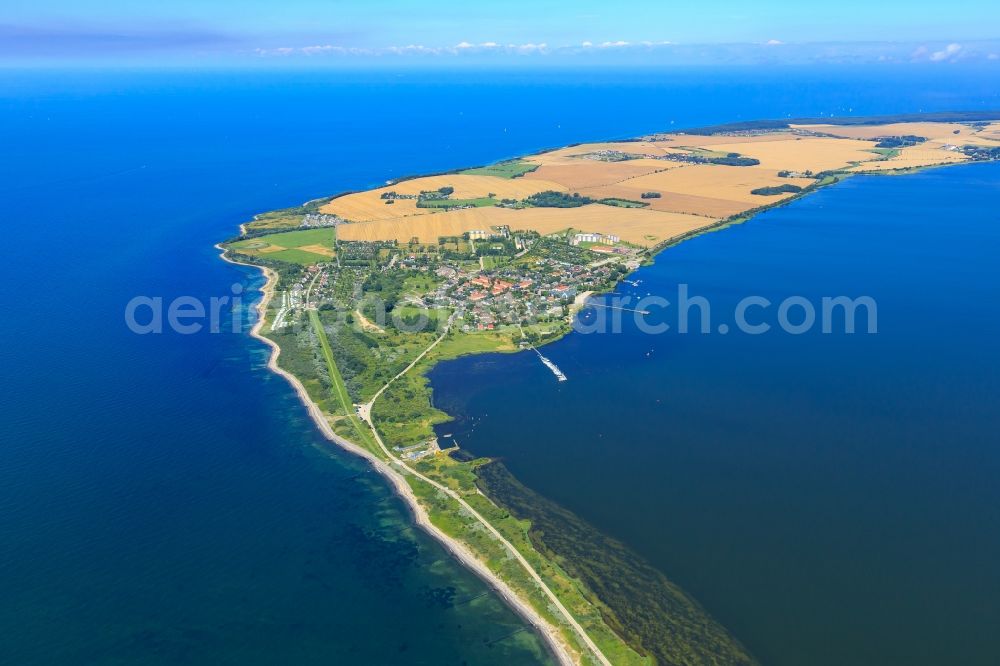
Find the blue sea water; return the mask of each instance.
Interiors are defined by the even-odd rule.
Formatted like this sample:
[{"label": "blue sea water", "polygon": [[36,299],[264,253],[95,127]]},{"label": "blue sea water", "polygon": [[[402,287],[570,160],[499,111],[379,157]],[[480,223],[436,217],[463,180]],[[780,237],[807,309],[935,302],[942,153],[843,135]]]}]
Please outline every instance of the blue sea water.
[{"label": "blue sea water", "polygon": [[[397,176],[482,163],[549,146],[691,125],[763,117],[999,107],[995,70],[893,68],[886,69],[484,72],[380,72],[5,71],[0,74],[0,179],[5,251],[0,287],[6,318],[0,329],[0,361],[4,370],[0,466],[0,662],[21,664],[208,663],[523,663],[548,661],[539,640],[479,582],[412,526],[403,506],[363,464],[322,441],[286,382],[265,370],[266,349],[241,333],[136,336],[124,326],[123,307],[133,296],[227,296],[241,284],[250,303],[261,280],[254,272],[220,262],[213,247],[252,214]],[[714,440],[708,461],[689,452],[695,468],[730,469],[729,475],[683,476],[706,494],[761,506],[803,505],[770,542],[771,560],[752,526],[720,521],[717,549],[697,494],[644,518],[664,523],[676,548],[665,557],[637,542],[633,545],[681,582],[762,656],[781,664],[773,636],[808,653],[827,643],[854,640],[850,631],[827,635],[801,618],[784,626],[789,610],[746,619],[747,598],[763,593],[807,617],[829,606],[802,607],[789,589],[812,581],[763,577],[760,589],[723,583],[745,580],[740,549],[779,570],[789,546],[818,532],[797,530],[814,519],[808,500],[814,476],[795,477],[836,456],[819,444],[799,451],[799,468],[774,451],[748,445],[740,458],[714,428],[721,417],[696,396],[729,402],[746,387],[714,383],[710,374],[689,372],[688,401],[699,417],[670,420],[678,441]],[[939,533],[937,555],[945,564],[965,524],[996,528],[979,513],[954,514],[992,469],[986,440],[962,437],[950,458],[928,443],[917,450],[930,471],[951,470],[966,483],[943,505],[930,500],[955,488],[931,486],[912,512],[898,512],[909,545],[925,547],[928,526]],[[937,388],[967,387],[972,367],[947,363],[954,356],[982,358],[979,388],[946,423],[968,435],[992,389],[988,354],[962,335],[968,319],[993,322],[987,308],[936,311],[932,362],[948,381]],[[847,254],[844,287],[868,287],[873,277],[907,284],[908,269],[926,277],[940,273],[975,290],[989,285],[956,247],[950,264],[921,259],[929,246],[944,254],[951,246],[923,236],[908,262],[874,263]],[[747,459],[787,469],[788,492],[760,500],[737,482]],[[708,236],[691,244],[730,257],[719,283],[754,266],[725,241],[773,225],[775,236],[795,232],[773,222]],[[603,527],[611,521],[575,501],[526,457],[519,468],[511,452],[511,465],[523,480]],[[922,567],[911,568],[928,602],[941,598],[955,618],[982,601],[981,588],[959,575],[956,595],[943,598]],[[937,176],[921,176],[925,196],[946,200],[965,226],[983,217],[989,199],[958,199]],[[887,524],[871,518],[847,539],[831,542],[842,556],[817,562],[823,577]],[[589,352],[571,337],[552,351],[580,385]],[[672,340],[657,351],[691,367],[703,359],[704,347]],[[932,377],[890,355],[883,366],[886,384]],[[787,368],[762,374],[772,390],[807,403]],[[587,436],[571,478],[585,484],[588,465],[607,451]],[[609,424],[627,407],[634,422],[650,421],[658,406],[642,403],[608,405]],[[791,270],[803,257],[790,252],[773,256],[773,270]],[[520,381],[514,356],[489,382]],[[913,585],[901,583],[891,600],[906,608]],[[848,506],[878,517],[857,495],[843,494]],[[887,470],[892,458],[874,457],[871,478]],[[831,540],[851,520],[832,513]],[[868,618],[845,604],[843,616],[860,625]],[[622,526],[608,531],[626,539],[627,518],[616,514]],[[872,227],[871,237],[891,246],[890,237]],[[619,471],[635,467],[621,455]],[[899,563],[885,555],[885,571]]]},{"label": "blue sea water", "polygon": [[[570,378],[559,384],[532,353],[463,358],[440,365],[431,374],[437,406],[461,418],[440,427],[476,454],[500,457],[519,480],[629,545],[693,595],[766,665],[994,665],[1000,644],[1000,484],[1000,356],[999,275],[994,264],[1000,248],[1000,162],[947,168],[906,176],[853,178],[740,225],[693,239],[659,254],[654,265],[638,270],[619,292],[635,299],[651,294],[667,297],[672,307],[650,306],[649,324],[668,323],[674,328],[660,335],[645,332],[627,315],[620,333],[575,333],[543,350]],[[823,296],[871,297],[877,305],[877,333],[868,334],[866,309],[859,309],[854,334],[846,334],[842,315],[831,317],[830,335],[820,325],[795,336],[779,329],[778,304],[794,295],[814,304],[819,322]],[[710,305],[712,326],[701,334],[701,309],[692,305],[688,334],[678,332],[679,284]],[[767,334],[743,335],[734,324],[737,303],[747,296],[765,297],[773,306],[749,310],[747,321],[772,325]],[[789,321],[802,323],[803,311],[796,305]],[[589,310],[584,321],[607,311]]]}]

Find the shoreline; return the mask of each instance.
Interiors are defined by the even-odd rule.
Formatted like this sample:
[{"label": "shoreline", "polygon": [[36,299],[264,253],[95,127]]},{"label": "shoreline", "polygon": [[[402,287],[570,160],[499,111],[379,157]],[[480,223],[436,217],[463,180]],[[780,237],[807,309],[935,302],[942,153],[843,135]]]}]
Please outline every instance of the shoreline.
[{"label": "shoreline", "polygon": [[276,288],[277,275],[268,267],[236,261],[226,256],[225,252],[217,243],[216,248],[220,250],[220,258],[229,263],[261,270],[266,282],[260,289],[261,299],[254,305],[258,318],[249,332],[251,337],[266,344],[270,350],[267,366],[268,370],[284,378],[296,392],[312,420],[327,439],[340,448],[363,459],[388,481],[390,486],[408,509],[416,526],[441,544],[448,553],[463,566],[479,577],[523,620],[541,637],[550,654],[560,665],[567,666],[578,663],[556,628],[543,618],[460,542],[447,535],[432,523],[427,512],[421,505],[403,476],[368,451],[335,433],[319,407],[312,399],[299,379],[278,365],[281,349],[276,343],[260,333],[265,321],[266,310]]},{"label": "shoreline", "polygon": [[[266,310],[275,293],[278,277],[270,267],[233,260],[219,242],[215,247],[220,253],[220,258],[229,263],[261,270],[266,282],[260,289],[261,298],[255,305],[258,317],[250,331],[250,336],[266,344],[271,350],[266,368],[288,381],[318,428],[328,440],[341,449],[362,458],[387,480],[394,493],[403,501],[415,525],[439,543],[453,559],[484,581],[501,599],[512,610],[540,636],[549,653],[560,666],[569,666],[584,663],[561,636],[558,629],[546,620],[482,562],[462,543],[446,534],[431,523],[428,513],[420,504],[404,477],[388,464],[365,449],[336,434],[319,407],[312,399],[299,379],[278,365],[281,349],[278,344],[260,333],[265,321]],[[685,241],[738,224],[744,223],[771,209],[785,205],[841,181],[843,178],[810,188],[784,201],[764,206],[740,215],[716,221],[667,239],[647,249],[647,258],[636,270],[654,261],[663,252]],[[571,325],[574,318],[598,292],[588,291],[579,293],[571,304],[567,320]],[[540,342],[538,347],[559,341],[572,332],[572,327],[551,338]],[[896,172],[884,172],[877,175],[903,175]],[[952,165],[938,164],[920,170]],[[242,223],[239,230],[244,234],[246,223]],[[636,271],[631,271],[622,278],[630,276]],[[847,176],[870,174],[843,174]]]},{"label": "shoreline", "polygon": [[[550,655],[560,664],[585,663],[587,649],[581,655],[562,634],[561,625],[548,621],[483,562],[461,541],[446,534],[431,522],[429,513],[419,502],[407,480],[407,474],[393,467],[391,454],[388,462],[335,433],[325,414],[313,400],[299,379],[278,365],[281,349],[277,343],[261,334],[268,305],[276,292],[279,275],[272,268],[229,258],[221,243],[216,245],[222,259],[230,263],[258,268],[265,278],[260,301],[256,303],[258,319],[250,330],[251,336],[267,344],[271,350],[268,361],[268,369],[285,378],[293,387],[315,423],[327,438],[337,446],[366,460],[387,480],[407,507],[415,524],[444,547],[452,557],[486,583],[523,620],[541,637]],[[898,176],[949,166],[957,166],[970,163],[965,161],[939,163],[901,169],[870,172],[834,172],[788,198],[749,209],[723,219],[706,220],[706,224],[668,238],[645,249],[645,258],[637,268],[654,263],[660,253],[687,240],[749,221],[773,208],[781,207],[856,175]],[[540,342],[540,346],[561,340],[571,332],[573,318],[596,293],[587,290],[577,295],[568,312],[569,330],[561,330],[554,337]],[[562,609],[570,623],[603,661],[607,661],[584,630],[576,624],[571,614]],[[240,225],[241,236],[246,235],[246,222]],[[516,557],[519,553],[510,544],[506,544]],[[622,279],[634,274],[634,270],[622,275]],[[543,583],[542,588],[552,596]],[[492,527],[480,518],[487,528]],[[533,573],[529,564],[524,565]]]}]

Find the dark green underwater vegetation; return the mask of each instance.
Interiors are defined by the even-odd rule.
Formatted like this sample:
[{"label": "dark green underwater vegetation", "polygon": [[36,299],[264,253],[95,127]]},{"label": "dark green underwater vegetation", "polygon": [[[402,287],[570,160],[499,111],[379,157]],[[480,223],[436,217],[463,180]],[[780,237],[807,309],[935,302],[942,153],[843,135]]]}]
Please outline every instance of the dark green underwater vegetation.
[{"label": "dark green underwater vegetation", "polygon": [[578,579],[598,597],[606,623],[640,653],[651,656],[661,665],[748,666],[757,663],[747,650],[686,593],[668,580],[648,563],[619,542],[603,534],[570,512],[521,484],[500,461],[477,467],[478,485],[493,501],[519,519],[531,520],[529,536],[533,545],[548,558],[556,562],[571,576]]}]

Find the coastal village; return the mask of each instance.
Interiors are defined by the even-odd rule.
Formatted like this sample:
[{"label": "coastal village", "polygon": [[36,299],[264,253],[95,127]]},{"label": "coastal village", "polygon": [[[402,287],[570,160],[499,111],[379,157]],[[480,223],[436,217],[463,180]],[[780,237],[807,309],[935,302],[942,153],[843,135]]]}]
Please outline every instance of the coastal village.
[{"label": "coastal village", "polygon": [[[404,305],[423,309],[448,311],[463,332],[488,331],[501,326],[521,326],[546,322],[564,321],[583,304],[588,294],[610,288],[622,275],[640,266],[641,249],[622,243],[616,236],[570,231],[545,237],[532,233],[512,234],[508,227],[495,227],[488,230],[472,231],[448,242],[462,251],[430,251],[436,248],[358,241],[338,243],[338,255],[347,266],[367,261],[371,270],[381,273],[399,273],[405,282],[408,274],[425,277],[419,283],[425,290],[416,289],[402,295]],[[330,274],[342,268],[334,261],[311,264],[280,294],[272,327],[276,329],[289,325],[297,311],[341,301]],[[375,309],[371,325],[381,328],[392,321],[391,312]],[[357,304],[338,304],[353,310]]]}]

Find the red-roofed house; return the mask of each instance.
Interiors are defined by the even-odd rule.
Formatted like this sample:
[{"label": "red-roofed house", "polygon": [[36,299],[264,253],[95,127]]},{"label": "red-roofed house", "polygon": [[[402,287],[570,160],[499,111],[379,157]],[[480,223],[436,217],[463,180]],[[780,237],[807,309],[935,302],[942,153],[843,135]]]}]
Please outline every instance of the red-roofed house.
[{"label": "red-roofed house", "polygon": [[502,294],[508,290],[513,286],[512,283],[500,280],[497,280],[494,284],[492,291],[494,295]]}]

